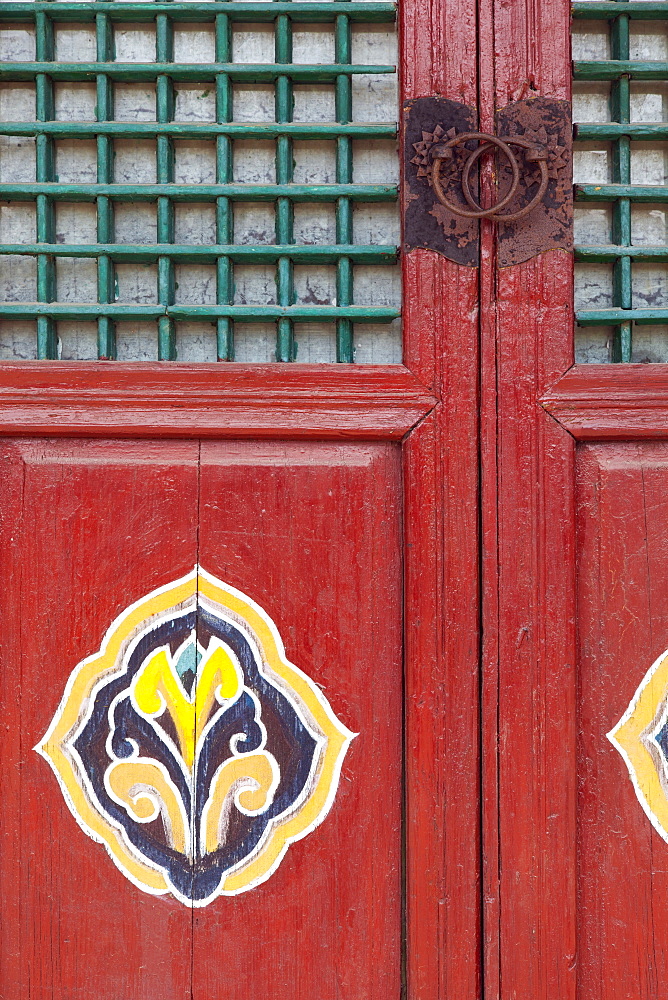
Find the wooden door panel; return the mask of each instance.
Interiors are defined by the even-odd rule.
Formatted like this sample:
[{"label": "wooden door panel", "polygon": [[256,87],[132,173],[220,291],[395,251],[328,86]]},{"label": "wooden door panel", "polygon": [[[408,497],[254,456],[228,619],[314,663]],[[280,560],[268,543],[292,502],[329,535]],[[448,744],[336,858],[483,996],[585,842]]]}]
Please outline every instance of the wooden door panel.
[{"label": "wooden door panel", "polygon": [[356,735],[346,755],[337,795],[329,815],[315,831],[291,846],[275,873],[257,888],[194,911],[194,999],[203,1000],[223,995],[230,1000],[266,995],[276,1000],[349,1000],[397,997],[400,992],[402,712],[401,622],[401,467],[399,447],[389,443],[203,442],[201,456],[199,560],[203,568],[251,597],[272,617],[285,644],[287,657],[320,685],[336,714]]},{"label": "wooden door panel", "polygon": [[625,761],[606,736],[621,719],[653,662],[668,648],[668,444],[660,442],[581,444],[578,456],[579,705],[578,775],[579,779],[579,978],[581,995],[602,1000],[655,997],[662,994],[668,951],[668,845],[653,827],[640,804]]},{"label": "wooden door panel", "polygon": [[74,666],[84,657],[95,652],[112,621],[128,604],[192,568],[197,536],[197,445],[178,442],[70,441],[36,439],[2,443],[3,482],[0,515],[3,600],[0,751],[3,762],[3,806],[0,812],[0,896],[2,900],[0,990],[3,1000],[88,996],[101,1000],[156,1000],[185,1000],[190,997],[191,911],[178,902],[142,893],[121,874],[101,845],[95,843],[78,828],[49,765],[33,749],[48,728]]},{"label": "wooden door panel", "polygon": [[[3,446],[4,474],[1,514],[4,626],[3,630],[0,750],[5,764],[4,807],[0,816],[2,919],[1,979],[6,1000],[93,995],[100,1000],[243,997],[264,991],[273,997],[331,998],[397,996],[400,988],[402,739],[401,558],[401,461],[397,444],[365,444],[220,442],[201,445],[189,442],[36,441],[9,441]],[[112,621],[132,602],[192,571],[195,563],[255,600],[276,623],[290,659],[320,685],[339,719],[355,733],[330,815],[308,837],[293,844],[269,881],[237,896],[224,896],[195,911],[171,895],[149,896],[120,872],[104,849],[79,829],[52,771],[35,751],[51,722],[75,665],[97,651]]]}]

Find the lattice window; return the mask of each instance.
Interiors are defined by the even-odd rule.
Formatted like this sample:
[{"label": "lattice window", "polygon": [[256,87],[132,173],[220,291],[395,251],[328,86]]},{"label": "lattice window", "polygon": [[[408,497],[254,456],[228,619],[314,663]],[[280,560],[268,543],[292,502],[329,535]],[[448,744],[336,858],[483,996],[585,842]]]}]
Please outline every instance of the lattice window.
[{"label": "lattice window", "polygon": [[0,314],[0,358],[215,361],[400,362],[396,122],[397,113],[395,5],[377,0],[338,2],[77,2],[5,2],[0,10]]},{"label": "lattice window", "polygon": [[574,4],[573,54],[574,62],[574,119],[577,123],[575,154],[576,207],[575,212],[576,269],[576,361],[668,362],[668,104],[668,3],[662,2],[580,0]]}]

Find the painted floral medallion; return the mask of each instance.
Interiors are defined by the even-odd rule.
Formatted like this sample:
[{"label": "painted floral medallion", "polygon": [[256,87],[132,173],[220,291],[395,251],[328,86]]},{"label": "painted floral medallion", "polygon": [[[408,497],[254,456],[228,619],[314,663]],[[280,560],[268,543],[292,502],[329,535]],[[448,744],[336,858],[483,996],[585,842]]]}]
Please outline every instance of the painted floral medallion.
[{"label": "painted floral medallion", "polygon": [[91,838],[104,844],[117,866],[139,888],[153,894],[169,894],[188,905],[204,906],[220,895],[235,895],[259,885],[275,871],[291,843],[307,835],[326,817],[336,793],[342,761],[353,735],[336,717],[318,685],[285,658],[283,643],[271,618],[249,598],[197,567],[187,576],[153,592],[124,611],[110,627],[98,652],[75,667],[52,723],[36,750],[50,762],[76,821]]}]

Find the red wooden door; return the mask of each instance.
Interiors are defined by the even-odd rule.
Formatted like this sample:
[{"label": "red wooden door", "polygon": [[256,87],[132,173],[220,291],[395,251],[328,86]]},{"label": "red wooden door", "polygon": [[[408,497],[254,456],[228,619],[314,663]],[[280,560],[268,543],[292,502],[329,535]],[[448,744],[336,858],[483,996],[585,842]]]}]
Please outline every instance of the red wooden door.
[{"label": "red wooden door", "polygon": [[[409,349],[421,377],[405,366],[354,368],[124,366],[24,363],[1,368],[4,487],[2,505],[3,612],[2,753],[7,769],[5,796],[15,805],[2,811],[2,995],[12,1000],[37,997],[164,998],[256,995],[342,998],[400,996],[406,976],[416,997],[457,984],[473,998],[478,984],[477,618],[476,614],[474,412],[464,397],[452,398],[456,425],[436,394],[446,371],[418,297],[408,305]],[[307,746],[307,776],[281,814],[287,833],[265,834],[220,874],[209,862],[241,805],[249,822],[302,766]],[[249,712],[226,736],[236,767],[247,739],[258,771],[233,772],[227,800],[215,788],[229,761],[204,753],[216,720],[241,706],[240,690]],[[444,265],[409,261],[414,280],[432,288]],[[201,784],[207,804],[186,809]],[[191,783],[185,784],[173,762],[177,755]],[[193,809],[201,825],[194,834],[188,824]],[[214,846],[197,855],[194,838]]]},{"label": "red wooden door", "polygon": [[[403,254],[403,366],[180,366],[27,362],[1,365],[3,625],[2,746],[7,807],[1,811],[3,916],[0,980],[7,999],[238,997],[356,1000],[375,997],[573,1000],[661,996],[666,937],[660,893],[665,867],[658,742],[648,750],[638,734],[661,735],[661,664],[643,687],[649,669],[668,646],[664,609],[666,378],[663,367],[573,365],[573,255],[555,248],[513,266],[498,267],[498,230],[483,220],[476,267],[455,263],[428,249]],[[286,701],[320,710],[329,745],[340,747],[334,766],[311,753],[313,811],[247,876],[188,889],[178,872],[156,881],[154,860],[127,878],[129,845],[119,865],[90,834],[92,827],[46,764],[45,736],[77,685],[67,683],[79,663],[98,654],[105,634],[136,604],[139,624],[165,612],[163,594],[204,616],[216,604],[262,647]],[[442,97],[476,109],[480,131],[495,133],[495,110],[536,96],[565,101],[570,96],[570,5],[561,0],[437,0],[402,5],[402,99]],[[281,750],[257,743],[272,797],[270,751],[285,771],[300,758],[297,713],[283,727]],[[76,707],[105,723],[111,703],[96,703],[107,677],[96,673]],[[495,185],[491,163],[480,174],[483,195]],[[100,752],[110,734],[101,727],[88,742]],[[202,625],[202,656],[219,647]],[[157,822],[145,805],[144,826]]]},{"label": "red wooden door", "polygon": [[[99,317],[97,353],[101,359],[132,346],[114,341],[114,322],[148,316],[158,326],[161,363],[56,360],[56,325],[78,317],[71,300],[58,301],[57,240],[75,244],[81,233],[70,222],[59,228],[49,199],[67,177],[69,146],[58,162],[49,138],[71,127],[56,120],[59,86],[85,79],[80,66],[36,71],[39,188],[18,195],[36,198],[40,356],[50,360],[0,362],[0,558],[3,571],[0,753],[4,762],[3,809],[0,810],[0,995],[4,1000],[385,1000],[387,997],[479,997],[481,985],[477,275],[426,251],[406,255],[403,264],[403,365],[174,364],[174,326],[182,320],[209,318],[221,357],[230,358],[231,317],[252,314],[246,299],[232,300],[230,260],[185,233],[179,245],[159,249],[155,304],[149,303],[155,237],[151,226],[138,238],[123,205],[115,235],[147,272],[132,289],[125,250],[114,247],[113,182],[149,184],[147,197],[158,203],[157,242],[173,245],[184,218],[169,200],[186,162],[175,158],[170,136],[202,136],[211,93],[185,88],[186,124],[175,124],[174,82],[163,71],[156,90],[157,127],[143,106],[133,136],[157,138],[157,174],[139,157],[136,177],[128,167],[128,142],[117,150],[134,98],[125,92],[120,125],[114,124],[113,31],[125,56],[135,60],[153,13],[140,7],[127,33],[109,4],[96,17],[96,33],[75,31],[64,58],[99,58],[95,123],[79,123],[83,139],[97,131],[98,295],[83,315]],[[475,101],[475,5],[438,3],[429,15],[417,2],[402,7],[402,98],[438,93]],[[224,130],[231,126],[231,80],[220,69],[234,54],[228,19],[234,4],[209,5],[195,19],[215,15],[215,198],[236,187]],[[297,243],[287,194],[294,179],[291,144],[279,135],[277,243]],[[294,276],[288,253],[277,264],[277,306],[261,301],[257,317],[309,314],[318,288],[292,310]],[[197,39],[160,4],[154,42],[159,64]],[[19,57],[49,62],[60,55],[49,8],[38,10],[35,54],[17,30]],[[348,135],[351,97],[344,72],[336,81],[336,124],[314,125],[315,137]],[[292,89],[279,74],[275,121],[308,138],[308,126],[292,123]],[[350,69],[350,26],[345,6],[331,35],[336,62]],[[275,62],[293,58],[287,4],[276,22]],[[353,290],[351,260],[343,256],[337,282],[337,309],[348,310]],[[344,198],[336,223],[336,243],[355,243],[351,203]],[[234,240],[229,206],[217,204],[216,244]],[[251,252],[274,265],[271,246],[237,246],[239,282]],[[282,362],[294,360],[290,318],[279,318]],[[193,293],[192,257],[219,268]],[[350,148],[341,150],[334,181],[352,186]],[[12,299],[3,316],[30,318],[30,308]],[[211,168],[197,150],[196,180]],[[294,246],[298,264],[318,247]],[[321,263],[332,264],[342,247],[330,247]],[[135,206],[139,231],[148,206]],[[339,320],[342,336],[351,334],[351,321]]]}]

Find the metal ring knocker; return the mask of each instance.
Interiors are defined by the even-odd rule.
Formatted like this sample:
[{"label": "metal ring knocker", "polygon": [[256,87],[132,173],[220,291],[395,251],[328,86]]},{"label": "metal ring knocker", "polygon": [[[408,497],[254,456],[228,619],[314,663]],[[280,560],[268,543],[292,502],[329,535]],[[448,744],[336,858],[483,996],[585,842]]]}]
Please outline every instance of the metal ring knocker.
[{"label": "metal ring knocker", "polygon": [[[502,221],[512,221],[529,214],[543,198],[548,184],[547,152],[535,143],[520,137],[507,137],[503,140],[493,135],[476,132],[458,134],[447,142],[434,147],[432,151],[432,167],[431,178],[437,198],[448,210],[458,215],[469,218],[490,218]],[[487,209],[482,209],[473,196],[470,189],[470,171],[481,156],[495,146],[506,156],[512,172],[512,180],[509,190],[499,202]],[[465,209],[448,201],[444,193],[440,177],[441,161],[453,158],[452,150],[453,146],[475,139],[480,140],[480,145],[470,153],[462,169],[462,190],[470,209]],[[538,163],[541,177],[538,191],[528,204],[516,212],[503,215],[497,214],[513,199],[519,184],[519,167],[515,156],[511,148],[512,144],[527,150],[525,157],[527,161]]]}]

